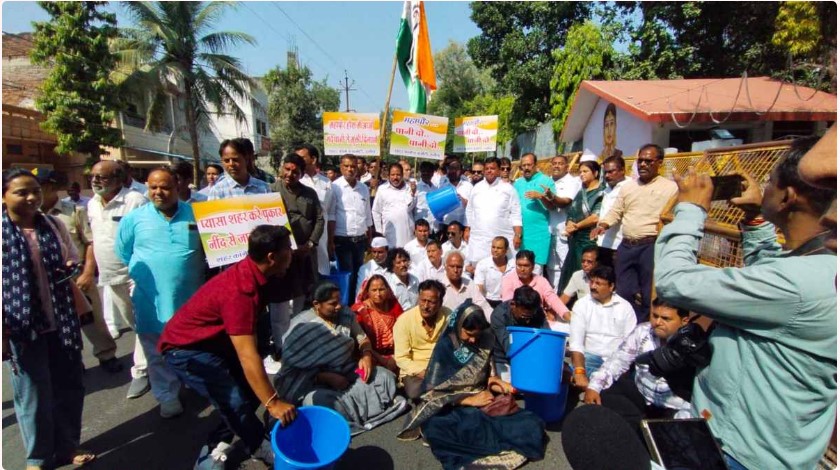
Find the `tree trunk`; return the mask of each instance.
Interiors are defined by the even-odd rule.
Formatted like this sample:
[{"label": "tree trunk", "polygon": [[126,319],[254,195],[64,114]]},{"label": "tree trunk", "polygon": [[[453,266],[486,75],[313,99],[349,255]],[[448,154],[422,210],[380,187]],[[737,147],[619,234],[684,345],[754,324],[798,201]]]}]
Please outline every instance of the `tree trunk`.
[{"label": "tree trunk", "polygon": [[193,163],[194,183],[196,188],[200,187],[200,154],[198,138],[197,121],[193,105],[191,88],[190,84],[185,84],[185,100],[186,122],[190,138],[193,157]]}]

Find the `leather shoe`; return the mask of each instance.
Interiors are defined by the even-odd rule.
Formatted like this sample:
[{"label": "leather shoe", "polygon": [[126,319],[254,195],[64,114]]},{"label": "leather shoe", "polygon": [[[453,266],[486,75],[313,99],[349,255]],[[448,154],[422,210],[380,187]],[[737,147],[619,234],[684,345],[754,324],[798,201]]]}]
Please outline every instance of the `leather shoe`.
[{"label": "leather shoe", "polygon": [[122,363],[120,363],[118,359],[114,357],[100,362],[100,367],[109,373],[114,374],[122,371],[124,368]]},{"label": "leather shoe", "polygon": [[127,393],[127,399],[135,399],[140,397],[149,391],[150,391],[150,385],[148,377],[139,377],[132,380]]}]

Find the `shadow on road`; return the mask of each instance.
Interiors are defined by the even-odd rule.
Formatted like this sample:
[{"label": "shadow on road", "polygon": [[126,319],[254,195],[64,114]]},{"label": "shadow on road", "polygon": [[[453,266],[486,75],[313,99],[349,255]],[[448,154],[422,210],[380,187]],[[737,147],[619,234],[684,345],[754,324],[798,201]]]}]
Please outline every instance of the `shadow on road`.
[{"label": "shadow on road", "polygon": [[379,447],[369,445],[353,449],[348,449],[338,463],[337,468],[340,470],[346,470],[362,468],[374,468],[380,470],[393,470],[395,466],[393,459],[390,454],[386,450]]}]

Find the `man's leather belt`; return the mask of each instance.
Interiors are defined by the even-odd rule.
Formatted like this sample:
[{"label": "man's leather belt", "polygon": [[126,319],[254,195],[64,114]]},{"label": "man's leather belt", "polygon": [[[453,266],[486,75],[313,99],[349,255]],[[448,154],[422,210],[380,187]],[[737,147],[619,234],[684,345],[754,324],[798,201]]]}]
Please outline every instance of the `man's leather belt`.
[{"label": "man's leather belt", "polygon": [[362,241],[367,242],[367,236],[363,235],[360,236],[355,236],[351,237],[345,236],[336,236],[335,238],[339,239],[338,238],[350,240],[350,241],[355,243],[362,242]]},{"label": "man's leather belt", "polygon": [[624,238],[621,243],[631,246],[637,246],[649,244],[656,242],[657,236],[653,236],[649,236],[643,237],[636,239],[630,239]]}]

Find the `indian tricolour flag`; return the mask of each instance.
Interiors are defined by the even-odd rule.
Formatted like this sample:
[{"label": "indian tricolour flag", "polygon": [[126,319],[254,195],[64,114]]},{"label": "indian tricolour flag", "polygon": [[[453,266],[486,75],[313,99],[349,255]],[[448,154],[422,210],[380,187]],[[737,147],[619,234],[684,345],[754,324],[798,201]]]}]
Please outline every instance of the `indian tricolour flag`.
[{"label": "indian tricolour flag", "polygon": [[424,6],[422,1],[405,1],[397,41],[397,57],[400,73],[408,92],[410,107],[409,111],[416,113],[425,113],[427,103],[432,91],[436,89],[435,71],[429,38]]}]

